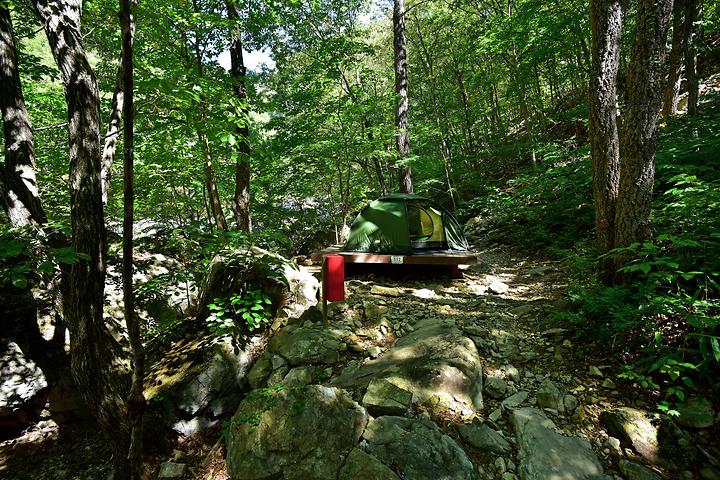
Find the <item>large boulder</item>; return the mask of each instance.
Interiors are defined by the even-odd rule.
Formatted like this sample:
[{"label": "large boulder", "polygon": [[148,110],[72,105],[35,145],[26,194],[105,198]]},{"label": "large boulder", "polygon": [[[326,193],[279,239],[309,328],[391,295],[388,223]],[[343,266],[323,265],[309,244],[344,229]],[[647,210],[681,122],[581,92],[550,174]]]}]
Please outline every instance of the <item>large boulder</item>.
[{"label": "large boulder", "polygon": [[268,345],[268,351],[281,356],[286,359],[289,364],[294,366],[312,364],[335,364],[339,359],[340,348],[347,348],[342,340],[342,334],[332,329],[328,329],[321,326],[305,327],[300,327],[296,325],[289,325],[277,332]]},{"label": "large boulder", "polygon": [[392,465],[398,472],[401,478],[417,480],[470,480],[474,478],[473,466],[465,453],[452,438],[442,433],[436,424],[428,420],[420,420],[394,416],[382,416],[370,421],[363,435],[367,442],[366,451],[376,457],[386,465]]},{"label": "large boulder", "polygon": [[[48,385],[43,373],[33,361],[25,356],[16,343],[12,342],[6,343],[0,342],[0,437],[16,434],[20,430],[26,427],[34,407],[33,402],[40,392]],[[40,399],[40,408],[44,402],[44,399]]]},{"label": "large boulder", "polygon": [[273,311],[277,316],[296,318],[309,308],[317,303],[316,297],[320,282],[303,267],[297,265],[277,254],[255,247],[248,249],[240,249],[224,252],[213,259],[199,292],[197,318],[203,322],[209,315],[208,305],[216,298],[224,298],[244,290],[248,284],[257,284],[273,299]]},{"label": "large boulder", "polygon": [[183,434],[190,434],[212,424],[222,415],[234,411],[247,387],[247,374],[259,341],[258,337],[251,338],[244,350],[237,351],[230,338],[219,338],[208,335],[198,335],[174,343],[161,361],[152,366],[145,380],[145,396],[152,408],[166,424]]},{"label": "large boulder", "polygon": [[378,460],[378,459],[358,448],[354,448],[346,460],[338,480],[399,480],[399,478],[393,471]]},{"label": "large boulder", "polygon": [[287,480],[336,480],[345,459],[356,445],[367,423],[368,417],[366,411],[345,392],[338,389],[314,385],[278,390],[255,390],[242,401],[231,422],[227,444],[226,466],[232,479],[239,480],[281,478]]},{"label": "large boulder", "polygon": [[474,343],[464,335],[452,320],[446,319],[429,318],[416,322],[414,331],[400,338],[395,345],[380,357],[370,361],[359,367],[348,367],[331,382],[336,386],[363,389],[374,379],[385,379],[396,386],[412,393],[414,402],[425,404],[427,408],[436,413],[446,413],[450,411],[469,417],[473,415],[473,410],[481,410],[483,406],[482,387],[482,371],[479,355]]},{"label": "large boulder", "polygon": [[669,417],[628,407],[621,407],[602,412],[600,419],[610,434],[630,446],[649,463],[662,466],[670,470],[677,471],[683,470],[695,464],[699,454],[688,434],[680,429]]},{"label": "large boulder", "polygon": [[574,480],[602,480],[611,478],[603,474],[603,467],[587,441],[578,437],[564,436],[556,432],[554,423],[540,410],[533,408],[522,408],[513,410],[511,420],[519,448],[520,466],[519,472],[522,480],[542,480],[551,479]]}]

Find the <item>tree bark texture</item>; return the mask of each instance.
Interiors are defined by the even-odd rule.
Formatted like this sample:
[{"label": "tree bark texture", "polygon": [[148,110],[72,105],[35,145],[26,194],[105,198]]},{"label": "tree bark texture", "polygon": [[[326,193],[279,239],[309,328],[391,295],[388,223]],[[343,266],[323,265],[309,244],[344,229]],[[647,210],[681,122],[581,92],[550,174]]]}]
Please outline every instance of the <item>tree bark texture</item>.
[{"label": "tree bark texture", "polygon": [[112,168],[117,148],[118,141],[120,134],[120,125],[122,122],[122,108],[124,101],[124,87],[123,80],[125,73],[121,61],[117,71],[115,88],[112,99],[109,120],[106,130],[102,155],[102,168],[101,172],[102,188],[102,196],[103,204],[107,205],[112,174]]},{"label": "tree bark texture", "polygon": [[688,26],[688,36],[685,45],[684,60],[688,93],[688,105],[687,110],[689,115],[693,116],[697,115],[699,84],[697,76],[697,32],[695,26],[700,6],[700,0],[685,0],[685,9],[686,7],[685,19]]},{"label": "tree bark texture", "polygon": [[395,88],[397,99],[397,106],[395,114],[396,138],[396,145],[399,157],[398,173],[399,177],[399,191],[403,193],[413,193],[413,187],[412,170],[410,165],[405,165],[409,151],[408,122],[408,86],[407,55],[405,35],[405,15],[404,0],[394,0],[393,19],[393,33]]},{"label": "tree bark texture", "polygon": [[248,101],[245,77],[246,73],[243,56],[243,45],[239,22],[240,16],[234,0],[227,0],[228,18],[233,21],[230,46],[231,74],[234,80],[233,90],[237,99],[240,103],[240,110],[242,118],[242,125],[237,125],[236,132],[239,138],[236,149],[237,158],[236,165],[234,204],[234,211],[237,228],[246,232],[251,232],[250,195],[250,173],[249,160],[251,153],[249,141],[249,114]]},{"label": "tree bark texture", "polygon": [[146,403],[143,391],[144,368],[145,360],[144,349],[141,338],[139,317],[135,314],[135,298],[133,288],[133,235],[134,213],[134,137],[133,52],[134,18],[132,11],[131,0],[120,0],[120,20],[122,43],[122,57],[121,62],[122,80],[123,154],[124,191],[123,242],[123,265],[122,269],[123,289],[124,319],[127,326],[133,361],[132,381],[129,395],[127,399],[127,410],[131,429],[129,449],[127,455],[130,480],[142,480],[143,415]]},{"label": "tree bark texture", "polygon": [[38,227],[45,222],[46,218],[41,202],[36,181],[35,168],[35,153],[31,123],[24,101],[19,74],[14,33],[10,13],[6,7],[0,4],[0,112],[2,116],[4,140],[4,164],[0,165],[0,194],[5,212],[14,226],[31,225]]},{"label": "tree bark texture", "polygon": [[620,182],[616,212],[616,247],[625,247],[634,242],[641,242],[651,237],[651,201],[655,169],[655,155],[657,143],[657,121],[661,105],[665,74],[667,52],[665,44],[668,26],[672,10],[672,0],[639,0],[637,8],[636,26],[633,42],[631,63],[629,67],[627,86],[628,90],[628,103],[624,114],[620,148],[621,156]]},{"label": "tree bark texture", "polygon": [[127,454],[129,443],[130,428],[126,413],[125,400],[129,387],[128,366],[117,343],[104,325],[103,310],[106,252],[106,238],[101,191],[101,156],[99,96],[96,79],[85,52],[80,31],[81,0],[35,0],[34,5],[46,34],[53,56],[61,74],[68,111],[70,200],[71,208],[72,246],[76,252],[86,254],[90,260],[79,260],[67,268],[64,279],[64,317],[71,334],[71,362],[74,379],[83,397],[114,449],[114,465],[117,478],[127,478]]},{"label": "tree bark texture", "polygon": [[590,15],[592,38],[592,59],[590,75],[589,118],[593,180],[592,182],[597,244],[599,253],[605,253],[614,247],[615,210],[619,186],[619,144],[617,124],[617,79],[620,57],[620,43],[622,20],[622,9],[620,0],[590,0]]},{"label": "tree bark texture", "polygon": [[673,7],[672,22],[673,26],[672,39],[672,44],[668,62],[668,76],[664,91],[662,111],[664,118],[668,117],[676,112],[682,79],[682,75],[684,64],[684,59],[689,31],[686,15],[687,12],[686,5],[687,0],[675,0]]}]

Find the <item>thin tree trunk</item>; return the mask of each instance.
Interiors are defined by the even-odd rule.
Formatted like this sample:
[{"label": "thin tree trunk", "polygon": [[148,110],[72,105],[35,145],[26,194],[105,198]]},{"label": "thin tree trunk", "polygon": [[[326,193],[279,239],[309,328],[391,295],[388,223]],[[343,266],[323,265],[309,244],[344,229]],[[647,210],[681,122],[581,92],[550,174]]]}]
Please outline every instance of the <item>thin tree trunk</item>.
[{"label": "thin tree trunk", "polygon": [[395,91],[398,98],[395,117],[396,135],[396,145],[399,157],[398,175],[399,179],[399,191],[403,193],[413,193],[413,182],[411,165],[405,164],[409,151],[408,124],[408,87],[407,56],[405,34],[405,17],[404,0],[394,0],[393,21],[394,42],[393,40],[394,54]]},{"label": "thin tree trunk", "polygon": [[104,205],[107,205],[112,174],[112,166],[116,152],[118,141],[120,134],[120,125],[122,122],[122,108],[124,101],[124,86],[123,82],[124,74],[122,61],[116,73],[116,82],[111,104],[111,109],[103,147],[101,176],[102,186],[102,200]]},{"label": "thin tree trunk", "polygon": [[[600,253],[605,253],[614,248],[614,233],[615,211],[619,185],[619,143],[617,125],[617,79],[620,57],[620,42],[622,18],[622,9],[620,0],[590,0],[590,19],[592,35],[592,58],[590,74],[589,122],[593,178],[593,196],[595,216],[597,246]],[[603,270],[607,270],[610,264],[606,264]]]},{"label": "thin tree trunk", "polygon": [[664,117],[667,118],[675,113],[677,109],[678,100],[682,78],[682,72],[684,64],[684,56],[687,49],[686,43],[689,31],[686,17],[687,9],[685,4],[687,0],[675,0],[673,7],[673,22],[672,44],[668,64],[668,76],[664,91],[662,111]]},{"label": "thin tree trunk", "polygon": [[[202,93],[197,106],[198,110],[198,124],[196,128],[198,138],[201,144],[205,160],[205,180],[210,208],[215,224],[220,230],[227,230],[227,222],[223,214],[213,164],[212,153],[209,140],[205,128],[207,120],[206,115],[206,101]],[[200,50],[199,40],[195,38],[196,67],[199,78],[204,76],[204,72]]]},{"label": "thin tree trunk", "polygon": [[235,219],[238,229],[247,232],[251,232],[250,197],[250,175],[249,160],[251,152],[249,141],[249,110],[245,78],[246,74],[242,50],[243,46],[239,22],[239,14],[237,5],[232,2],[235,0],[226,0],[228,16],[233,23],[230,47],[231,73],[234,79],[233,89],[236,97],[240,103],[240,107],[242,119],[242,125],[235,126],[238,135],[235,183],[234,206]]},{"label": "thin tree trunk", "polygon": [[127,401],[127,409],[131,429],[129,450],[127,454],[130,480],[141,480],[142,476],[143,415],[146,403],[143,391],[144,367],[145,362],[143,345],[141,339],[139,319],[135,313],[135,300],[133,288],[133,233],[134,211],[134,121],[133,88],[133,52],[134,18],[131,8],[131,0],[120,0],[120,19],[122,38],[122,83],[123,101],[122,105],[124,154],[123,159],[124,185],[123,252],[123,263],[122,270],[124,313],[134,365],[130,392]]},{"label": "thin tree trunk", "polygon": [[19,75],[14,34],[10,12],[6,7],[0,4],[0,112],[2,116],[4,140],[4,164],[0,165],[0,193],[4,210],[13,226],[32,225],[39,228],[45,221],[46,216],[40,200],[35,173],[35,153],[31,123],[25,104]]},{"label": "thin tree trunk", "polygon": [[129,388],[129,377],[123,365],[122,350],[108,330],[103,319],[103,309],[106,254],[106,239],[101,192],[101,157],[99,96],[95,77],[84,50],[80,30],[81,0],[36,0],[34,5],[47,36],[48,42],[62,78],[68,110],[70,201],[70,213],[72,232],[72,246],[76,252],[89,256],[89,260],[80,259],[65,270],[63,293],[64,317],[71,334],[71,361],[73,377],[83,398],[113,446],[116,478],[128,478],[127,456],[130,432],[125,401]]},{"label": "thin tree trunk", "polygon": [[688,27],[688,36],[685,46],[684,59],[686,76],[688,93],[688,114],[692,116],[697,115],[699,84],[697,76],[697,32],[695,26],[700,5],[700,0],[686,0],[685,5],[686,10],[685,17],[686,23]]},{"label": "thin tree trunk", "polygon": [[628,103],[626,108],[620,147],[621,155],[620,184],[616,212],[616,247],[625,247],[634,242],[641,242],[651,237],[651,201],[655,169],[655,155],[657,143],[657,120],[661,105],[667,55],[665,45],[667,31],[672,9],[672,0],[639,0],[631,60],[628,76]]}]

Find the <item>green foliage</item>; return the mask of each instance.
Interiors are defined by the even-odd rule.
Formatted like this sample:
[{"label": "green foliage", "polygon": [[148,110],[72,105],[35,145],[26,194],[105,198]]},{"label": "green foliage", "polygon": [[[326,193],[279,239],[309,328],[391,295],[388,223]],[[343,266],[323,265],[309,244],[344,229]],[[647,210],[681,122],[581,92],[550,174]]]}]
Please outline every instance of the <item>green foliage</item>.
[{"label": "green foliage", "polygon": [[[11,285],[16,288],[28,288],[32,279],[50,278],[59,272],[62,265],[71,265],[77,262],[91,260],[87,254],[77,252],[71,247],[49,247],[46,235],[52,233],[54,225],[47,225],[45,235],[39,235],[33,228],[10,228],[0,223],[0,286]],[[56,225],[58,232],[67,230]]]},{"label": "green foliage", "polygon": [[241,294],[234,294],[227,298],[216,298],[208,307],[211,313],[206,322],[209,329],[212,333],[218,336],[230,335],[237,338],[246,331],[252,332],[269,323],[271,319],[271,313],[269,308],[272,302],[269,296],[259,289],[249,289]]},{"label": "green foliage", "polygon": [[561,251],[573,248],[578,241],[589,236],[594,221],[590,193],[590,173],[587,149],[573,150],[568,145],[551,143],[538,148],[538,154],[544,165],[537,170],[525,170],[502,187],[489,187],[483,194],[464,204],[459,213],[465,217],[480,216],[488,231],[488,239],[514,244],[533,250]]}]

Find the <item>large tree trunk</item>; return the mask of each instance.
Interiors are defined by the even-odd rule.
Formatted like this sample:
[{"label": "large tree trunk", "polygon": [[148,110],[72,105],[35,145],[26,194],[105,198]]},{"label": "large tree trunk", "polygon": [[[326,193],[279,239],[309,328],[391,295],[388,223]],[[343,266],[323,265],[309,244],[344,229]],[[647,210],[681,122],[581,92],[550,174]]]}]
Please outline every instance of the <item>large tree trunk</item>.
[{"label": "large tree trunk", "polygon": [[655,169],[655,156],[657,141],[657,120],[661,104],[667,54],[665,44],[667,31],[672,9],[672,0],[639,0],[631,59],[628,75],[628,102],[624,116],[620,147],[621,155],[620,183],[616,213],[616,247],[625,247],[634,242],[641,242],[651,237],[651,200]]},{"label": "large tree trunk", "polygon": [[61,74],[68,108],[70,197],[71,207],[72,246],[75,251],[89,256],[89,260],[81,259],[66,269],[64,280],[64,317],[71,334],[71,362],[74,379],[85,401],[113,446],[117,478],[127,478],[127,458],[130,428],[126,414],[125,399],[129,389],[128,365],[119,346],[106,328],[103,318],[103,298],[106,256],[106,239],[101,192],[101,155],[99,98],[96,79],[83,48],[80,30],[81,0],[36,0],[34,5],[45,31],[53,56]]},{"label": "large tree trunk", "polygon": [[590,0],[590,17],[592,36],[592,61],[590,74],[589,119],[593,180],[593,198],[595,213],[596,236],[599,253],[605,253],[614,247],[614,233],[615,211],[619,185],[619,143],[617,125],[617,78],[620,56],[620,42],[622,18],[621,0]]},{"label": "large tree trunk", "polygon": [[245,78],[246,74],[242,50],[243,46],[239,22],[240,15],[233,0],[227,0],[228,17],[233,23],[230,47],[231,71],[234,81],[233,89],[236,97],[240,104],[240,108],[242,124],[237,126],[238,141],[236,149],[236,167],[234,203],[235,220],[238,228],[246,232],[251,232],[250,197],[250,175],[249,160],[251,152],[249,141],[249,110]]},{"label": "large tree trunk", "polygon": [[134,211],[134,154],[133,54],[134,18],[131,8],[131,0],[120,0],[120,19],[122,42],[122,57],[121,61],[123,101],[122,105],[123,131],[124,212],[123,223],[123,264],[122,268],[124,317],[127,327],[134,365],[130,392],[127,401],[128,420],[131,427],[130,443],[127,455],[130,480],[142,480],[143,415],[146,404],[143,392],[143,387],[145,356],[141,338],[139,317],[135,314],[135,298],[133,288],[133,233]]},{"label": "large tree trunk", "polygon": [[4,140],[4,164],[0,166],[0,194],[5,212],[14,226],[31,225],[39,227],[46,219],[37,188],[35,170],[35,155],[32,130],[29,116],[25,106],[19,75],[14,34],[9,10],[0,3],[0,112],[2,116]]},{"label": "large tree trunk", "polygon": [[675,0],[673,7],[673,23],[672,44],[668,64],[668,73],[667,82],[664,90],[662,111],[664,118],[668,117],[676,112],[682,79],[682,74],[684,63],[684,56],[687,48],[686,44],[688,39],[689,30],[686,15],[687,11],[686,4],[688,0]]},{"label": "large tree trunk", "polygon": [[395,117],[396,137],[396,142],[399,158],[398,172],[399,178],[399,191],[403,193],[413,193],[413,187],[412,170],[410,165],[405,164],[409,150],[408,125],[408,87],[407,56],[405,35],[404,0],[394,0],[393,20],[394,34],[394,57],[395,89],[398,100]]}]

